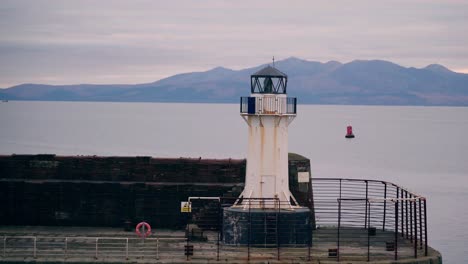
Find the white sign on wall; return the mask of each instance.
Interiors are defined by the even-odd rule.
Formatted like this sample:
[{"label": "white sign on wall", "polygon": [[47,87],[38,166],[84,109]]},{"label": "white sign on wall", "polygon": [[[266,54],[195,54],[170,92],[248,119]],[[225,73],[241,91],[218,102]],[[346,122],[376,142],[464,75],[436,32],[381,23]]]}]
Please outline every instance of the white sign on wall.
[{"label": "white sign on wall", "polygon": [[309,180],[309,172],[298,172],[298,181],[299,183],[303,182],[306,183],[304,182],[309,182],[310,178]]}]

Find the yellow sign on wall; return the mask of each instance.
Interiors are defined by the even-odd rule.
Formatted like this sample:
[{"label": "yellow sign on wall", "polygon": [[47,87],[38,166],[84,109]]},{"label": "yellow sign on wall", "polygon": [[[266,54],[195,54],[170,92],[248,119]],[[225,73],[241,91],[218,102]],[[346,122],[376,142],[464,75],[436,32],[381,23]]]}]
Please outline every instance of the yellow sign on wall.
[{"label": "yellow sign on wall", "polygon": [[182,201],[181,204],[181,212],[184,213],[190,213],[191,211],[191,203],[189,202]]}]

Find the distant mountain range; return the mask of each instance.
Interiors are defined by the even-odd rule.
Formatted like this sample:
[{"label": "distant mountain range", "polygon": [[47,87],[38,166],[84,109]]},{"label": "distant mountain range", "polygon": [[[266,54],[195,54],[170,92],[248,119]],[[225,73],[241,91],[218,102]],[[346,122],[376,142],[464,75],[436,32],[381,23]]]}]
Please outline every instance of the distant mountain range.
[{"label": "distant mountain range", "polygon": [[[298,103],[313,104],[346,104],[369,105],[423,105],[468,106],[468,74],[455,73],[441,65],[435,64],[419,69],[411,67],[407,68],[384,60],[356,60],[345,64],[335,61],[324,63],[303,60],[292,57],[275,63],[275,67],[288,75],[288,96],[298,97]],[[152,83],[129,85],[95,85],[91,84],[67,85],[24,84],[0,90],[0,99],[17,100],[76,101],[155,102],[192,102],[215,103],[238,103],[240,96],[248,96],[250,92],[250,75],[266,65],[262,65],[240,70],[235,70],[219,67],[203,72],[198,72],[178,74]]]}]

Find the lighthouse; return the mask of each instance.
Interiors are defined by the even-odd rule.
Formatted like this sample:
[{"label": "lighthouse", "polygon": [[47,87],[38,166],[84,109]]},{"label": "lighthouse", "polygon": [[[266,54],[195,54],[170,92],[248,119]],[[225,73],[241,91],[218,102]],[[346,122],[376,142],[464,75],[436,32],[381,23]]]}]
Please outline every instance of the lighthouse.
[{"label": "lighthouse", "polygon": [[[296,98],[286,97],[288,76],[272,66],[268,66],[251,75],[251,97],[242,97],[240,113],[242,118],[246,121],[248,128],[248,147],[245,188],[240,197],[244,206],[248,203],[255,208],[274,208],[280,206],[290,207],[297,204],[289,189],[288,172],[288,126],[296,116]],[[250,198],[264,198],[256,200]]]},{"label": "lighthouse", "polygon": [[226,244],[248,245],[287,244],[303,244],[307,242],[308,237],[297,235],[299,231],[303,233],[309,227],[310,215],[310,210],[299,205],[289,189],[288,152],[288,127],[297,115],[297,99],[287,96],[288,75],[269,65],[252,74],[250,80],[250,96],[240,98],[240,114],[247,124],[248,136],[248,144],[245,183],[244,189],[232,207],[223,209],[223,239]]}]

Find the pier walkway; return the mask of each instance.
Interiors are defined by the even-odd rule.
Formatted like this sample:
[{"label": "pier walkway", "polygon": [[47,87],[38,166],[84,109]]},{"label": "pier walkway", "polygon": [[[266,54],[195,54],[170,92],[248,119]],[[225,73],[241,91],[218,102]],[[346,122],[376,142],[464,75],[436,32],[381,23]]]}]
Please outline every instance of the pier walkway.
[{"label": "pier walkway", "polygon": [[[319,228],[313,231],[312,246],[307,245],[290,247],[273,245],[255,245],[247,247],[226,246],[219,242],[218,232],[205,231],[201,237],[206,239],[187,242],[184,231],[162,230],[155,229],[150,237],[144,240],[138,237],[132,232],[126,232],[121,229],[114,228],[17,226],[0,226],[0,262],[7,263],[22,263],[26,262],[37,263],[209,263],[311,263],[420,263],[435,264],[442,263],[440,253],[429,247],[426,256],[424,247],[417,247],[417,258],[415,258],[413,243],[409,240],[399,236],[396,247],[398,259],[394,260],[395,250],[389,249],[385,241],[393,241],[394,233],[390,231],[382,232],[378,231],[369,238],[367,229],[346,228],[340,229],[340,236],[353,239],[340,239],[340,256],[330,256],[337,247],[337,228]],[[185,256],[186,245],[193,246],[193,256]]]}]

